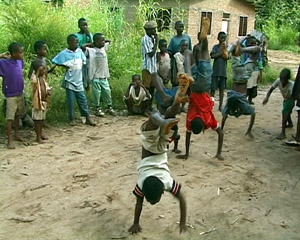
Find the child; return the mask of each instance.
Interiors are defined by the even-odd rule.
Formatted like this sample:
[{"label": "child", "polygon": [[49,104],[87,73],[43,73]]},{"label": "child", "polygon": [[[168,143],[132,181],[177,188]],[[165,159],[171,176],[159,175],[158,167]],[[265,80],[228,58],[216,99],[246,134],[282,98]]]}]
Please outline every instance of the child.
[{"label": "child", "polygon": [[221,48],[226,48],[226,37],[227,37],[225,32],[219,32],[218,34],[218,38],[219,44],[213,46],[211,53],[210,51],[210,56],[213,60],[214,58],[213,67],[213,71],[211,89],[211,96],[214,97],[215,93],[216,90],[219,89],[219,111],[223,110],[222,109],[223,100],[224,94],[224,89],[226,88],[227,72],[227,65],[228,55],[224,55],[221,51]]},{"label": "child", "polygon": [[[255,117],[255,111],[253,107],[249,104],[246,97],[247,85],[247,81],[251,76],[257,65],[257,61],[260,51],[260,47],[256,45],[256,38],[251,36],[248,40],[248,47],[241,47],[240,43],[239,41],[229,47],[229,51],[232,52],[232,75],[233,81],[232,90],[228,92],[227,97],[227,101],[225,106],[222,111],[222,129],[224,128],[226,120],[229,115],[237,117],[241,115],[251,115],[249,126],[247,130],[246,135],[253,139],[251,131],[254,123]],[[245,63],[241,64],[240,53],[247,53],[248,57]]]},{"label": "child", "polygon": [[[80,30],[76,35],[78,39],[78,44],[79,46],[82,50],[84,52],[86,47],[92,47],[93,45],[93,36],[91,32],[90,34],[88,27],[88,23],[86,19],[84,18],[80,18],[78,21],[78,27]],[[85,89],[88,90],[89,88],[88,73],[88,59],[86,65],[83,65],[82,69],[83,75],[83,84]]]},{"label": "child", "polygon": [[283,102],[282,117],[282,128],[281,132],[276,138],[280,140],[286,138],[285,129],[293,127],[293,122],[292,124],[291,116],[292,110],[294,106],[294,101],[292,98],[292,92],[294,84],[290,79],[291,75],[291,71],[288,69],[283,69],[280,73],[280,77],[273,83],[266,96],[266,97],[263,102],[264,105],[268,103],[269,98],[272,92],[278,87],[279,87],[281,93],[283,98],[284,98]]},{"label": "child", "polygon": [[109,43],[105,44],[105,38],[104,34],[100,33],[96,33],[93,38],[94,48],[86,47],[86,55],[89,60],[88,71],[89,80],[92,84],[92,104],[95,109],[95,114],[98,116],[104,116],[104,112],[100,109],[100,99],[102,99],[107,106],[107,110],[109,114],[115,116],[116,114],[112,107],[111,90],[109,86],[108,79],[110,77],[108,65],[107,52]]},{"label": "child", "polygon": [[34,70],[33,67],[33,62],[36,60],[40,60],[43,64],[45,66],[47,66],[46,58],[47,50],[47,46],[45,42],[41,40],[37,40],[34,44],[34,50],[36,53],[37,54],[36,59],[32,61],[29,71],[28,76],[29,79],[31,79],[32,74]]},{"label": "child", "polygon": [[137,233],[142,230],[139,224],[140,215],[142,210],[144,198],[153,205],[159,202],[164,191],[168,191],[174,195],[180,202],[180,233],[186,230],[186,203],[181,191],[181,185],[172,179],[168,165],[167,158],[167,154],[169,139],[172,135],[171,128],[175,126],[178,122],[178,120],[174,118],[178,112],[180,107],[180,104],[186,92],[188,86],[179,87],[174,103],[168,109],[164,117],[158,112],[152,112],[150,118],[141,126],[142,136],[141,134],[142,142],[142,159],[139,163],[137,168],[139,172],[137,184],[133,192],[137,199],[136,202],[134,218],[134,222],[128,231],[132,233]]},{"label": "child", "polygon": [[7,146],[8,149],[13,149],[15,148],[12,142],[12,127],[14,124],[15,134],[14,139],[18,141],[23,141],[19,134],[19,122],[20,116],[25,115],[25,107],[23,94],[24,86],[24,81],[22,73],[23,65],[23,47],[20,43],[14,42],[9,45],[8,50],[10,53],[10,59],[0,59],[0,75],[3,79],[2,88],[3,93],[6,99],[6,123],[8,139]]},{"label": "child", "polygon": [[170,71],[171,67],[170,62],[170,56],[167,51],[167,41],[164,39],[160,39],[159,42],[158,46],[160,50],[161,51],[157,53],[157,72],[159,77],[161,78],[163,83],[166,88],[168,84],[170,79]]},{"label": "child", "polygon": [[202,75],[195,75],[195,82],[190,86],[191,92],[189,96],[189,105],[187,114],[186,125],[187,130],[186,133],[186,139],[185,143],[186,147],[186,153],[183,155],[178,155],[177,158],[183,159],[187,159],[189,156],[190,141],[191,137],[191,131],[195,134],[199,134],[200,132],[210,128],[214,130],[218,133],[218,144],[216,158],[222,160],[223,158],[221,155],[223,140],[223,131],[219,126],[213,114],[213,109],[214,103],[209,95],[206,91],[209,91],[209,84],[211,76],[209,73],[211,73],[211,68],[209,55],[208,50],[208,45],[207,34],[209,27],[209,18],[203,18],[202,23],[202,27],[201,31],[198,35],[199,42],[194,48],[194,52],[197,65],[192,68],[196,68],[196,74],[199,70]]},{"label": "child", "polygon": [[[174,86],[178,86],[177,71],[176,62],[174,58],[174,55],[178,52],[180,51],[180,47],[181,43],[182,40],[186,40],[188,44],[188,48],[191,52],[192,48],[191,39],[189,35],[183,33],[184,29],[184,23],[181,21],[176,21],[175,24],[176,35],[171,39],[168,47],[168,51],[170,55],[171,59],[171,77],[172,85]],[[189,59],[188,57],[187,60]]]},{"label": "child", "polygon": [[149,107],[151,96],[149,92],[141,82],[141,78],[140,75],[136,74],[132,76],[132,82],[130,83],[126,93],[125,94],[124,99],[126,106],[127,104],[128,113],[131,114],[141,114],[141,115],[145,114],[145,112]]},{"label": "child", "polygon": [[[148,89],[152,97],[154,94],[154,90],[156,89],[160,95],[162,101],[166,106],[170,106],[171,102],[171,97],[165,94],[163,82],[159,78],[157,71],[157,59],[156,55],[157,41],[157,36],[156,29],[157,25],[155,21],[149,21],[145,23],[144,28],[146,33],[142,39],[141,43],[142,51],[142,56],[143,60],[142,65],[142,77],[144,86]],[[152,101],[151,99],[150,110],[152,105]]]},{"label": "child", "polygon": [[[191,73],[191,69],[190,68],[192,64],[192,57],[191,52],[192,51],[188,50],[188,42],[184,39],[183,39],[180,44],[180,51],[174,54],[174,58],[176,62],[177,71],[177,75],[182,73],[186,73],[190,74]],[[188,56],[191,59],[187,60]],[[190,63],[188,66],[187,63]]]},{"label": "child", "polygon": [[71,126],[76,126],[74,108],[74,103],[75,97],[82,116],[86,117],[86,123],[92,126],[96,125],[94,121],[90,118],[87,100],[84,91],[83,83],[82,78],[82,65],[85,64],[86,58],[84,54],[80,48],[78,48],[78,37],[74,34],[70,34],[67,39],[68,48],[62,51],[56,56],[51,60],[55,65],[62,66],[66,68],[66,72],[63,79],[62,83],[62,87],[66,89],[66,94],[67,100],[69,121]]},{"label": "child", "polygon": [[48,138],[44,136],[42,132],[44,123],[46,118],[46,114],[49,103],[49,99],[51,88],[47,85],[46,77],[47,69],[44,62],[40,59],[37,59],[32,62],[31,66],[36,73],[31,75],[31,82],[33,90],[32,107],[32,118],[34,122],[34,126],[36,134],[36,141],[40,144],[44,142],[43,140],[48,140]]}]

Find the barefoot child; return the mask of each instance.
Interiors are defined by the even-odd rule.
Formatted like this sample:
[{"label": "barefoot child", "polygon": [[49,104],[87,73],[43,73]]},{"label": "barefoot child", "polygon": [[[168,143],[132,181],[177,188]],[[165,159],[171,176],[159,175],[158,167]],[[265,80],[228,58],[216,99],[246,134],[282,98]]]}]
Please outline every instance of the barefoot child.
[{"label": "barefoot child", "polygon": [[80,48],[78,48],[78,37],[74,34],[70,34],[67,39],[68,48],[62,51],[56,56],[51,60],[55,65],[62,66],[66,68],[66,72],[63,79],[62,83],[62,87],[66,89],[66,93],[68,110],[69,121],[71,126],[75,126],[76,124],[75,120],[74,105],[75,97],[82,116],[86,117],[86,123],[92,126],[96,125],[94,121],[90,118],[88,105],[84,90],[82,76],[82,65],[85,64],[86,58],[84,54]]},{"label": "barefoot child", "polygon": [[125,92],[124,100],[128,110],[129,115],[130,114],[139,114],[144,115],[146,111],[149,107],[151,96],[149,92],[146,88],[141,82],[141,78],[139,74],[134,74],[132,77],[132,82],[130,83],[126,93]]},{"label": "barefoot child", "polygon": [[105,38],[104,34],[100,33],[96,33],[93,37],[94,48],[87,47],[85,52],[88,59],[89,59],[88,68],[88,74],[89,80],[92,84],[92,104],[95,110],[95,114],[98,116],[104,116],[104,112],[101,110],[100,103],[100,99],[102,99],[107,108],[107,112],[115,117],[116,113],[112,107],[112,103],[111,90],[109,85],[108,78],[110,77],[108,63],[107,52],[109,43],[105,43]]},{"label": "barefoot child", "polygon": [[284,100],[283,99],[282,120],[282,128],[281,132],[276,138],[280,140],[284,139],[286,138],[285,129],[293,127],[293,122],[292,124],[291,116],[292,110],[294,106],[294,101],[292,98],[292,92],[294,84],[290,79],[291,75],[291,71],[290,70],[285,68],[280,73],[280,77],[273,83],[266,96],[266,97],[263,102],[264,105],[268,103],[271,94],[278,86],[279,88],[281,93]]},{"label": "barefoot child", "polygon": [[36,134],[36,141],[41,144],[44,140],[48,140],[48,138],[44,136],[42,132],[44,124],[46,118],[46,114],[49,103],[49,99],[51,91],[51,89],[48,85],[46,79],[46,74],[47,70],[44,61],[37,59],[32,62],[32,67],[35,72],[34,74],[31,74],[31,82],[33,90],[32,105],[32,118],[34,122],[34,126]]},{"label": "barefoot child", "polygon": [[[222,111],[222,129],[224,128],[226,120],[229,115],[237,117],[241,115],[251,115],[249,126],[247,130],[246,135],[252,138],[253,136],[251,132],[254,123],[255,117],[255,111],[253,107],[249,103],[246,97],[247,87],[247,80],[251,77],[252,73],[257,67],[257,61],[260,51],[260,47],[256,45],[256,38],[251,36],[248,40],[248,47],[241,47],[240,43],[239,41],[231,46],[229,50],[232,54],[232,75],[233,81],[232,90],[228,92],[227,97],[227,101],[225,106]],[[240,53],[247,53],[248,57],[245,63],[241,64]]]},{"label": "barefoot child", "polygon": [[212,69],[211,68],[209,55],[208,50],[208,45],[207,34],[209,27],[209,19],[203,17],[202,24],[202,28],[198,35],[199,42],[194,48],[194,52],[195,56],[196,66],[193,67],[195,75],[195,82],[190,86],[191,92],[189,96],[189,105],[187,114],[186,125],[187,130],[186,133],[186,139],[185,143],[186,147],[186,154],[177,156],[177,158],[183,159],[187,159],[189,156],[190,141],[191,137],[191,133],[198,134],[206,129],[210,128],[216,131],[218,135],[218,144],[216,157],[221,160],[224,158],[221,155],[222,148],[223,142],[223,131],[218,125],[213,113],[213,109],[214,103],[211,98],[207,92],[210,88],[211,74]]},{"label": "barefoot child", "polygon": [[219,89],[219,111],[223,110],[222,109],[223,99],[224,95],[224,91],[226,87],[227,73],[227,66],[228,54],[224,55],[221,50],[222,47],[222,49],[227,48],[226,45],[226,37],[227,37],[225,32],[219,32],[218,34],[218,38],[219,44],[213,46],[211,53],[210,51],[210,56],[213,60],[214,58],[213,67],[213,71],[211,89],[211,96],[214,97],[215,93],[216,90]]},{"label": "barefoot child", "polygon": [[153,205],[160,201],[162,194],[167,191],[174,195],[179,200],[180,206],[180,233],[186,230],[186,202],[181,192],[181,185],[171,178],[169,167],[168,169],[167,153],[169,141],[172,134],[171,128],[177,124],[178,120],[174,118],[179,110],[181,101],[185,98],[187,87],[189,86],[181,86],[178,90],[174,103],[168,109],[164,118],[160,113],[155,111],[151,113],[150,119],[141,126],[142,136],[141,134],[142,142],[142,159],[138,164],[138,168],[139,174],[137,184],[133,192],[137,199],[135,208],[134,221],[133,225],[129,228],[129,232],[134,233],[138,233],[141,229],[139,222],[143,204],[144,198]]},{"label": "barefoot child", "polygon": [[2,88],[3,93],[6,99],[6,123],[8,139],[7,146],[8,149],[13,149],[15,148],[12,141],[12,128],[14,124],[15,134],[14,138],[18,141],[23,141],[19,135],[19,120],[21,115],[22,117],[25,113],[25,107],[23,94],[24,86],[24,81],[22,73],[23,65],[23,46],[16,42],[14,42],[9,45],[8,50],[10,53],[10,59],[0,59],[0,75],[3,79]]}]

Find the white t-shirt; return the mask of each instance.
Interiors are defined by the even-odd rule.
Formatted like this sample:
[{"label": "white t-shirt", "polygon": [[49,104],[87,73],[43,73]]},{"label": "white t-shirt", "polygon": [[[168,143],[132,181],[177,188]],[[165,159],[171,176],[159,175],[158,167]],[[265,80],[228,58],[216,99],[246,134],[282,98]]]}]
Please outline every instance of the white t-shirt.
[{"label": "white t-shirt", "polygon": [[290,80],[288,82],[284,88],[281,83],[280,78],[278,78],[272,85],[273,88],[275,88],[279,87],[280,90],[282,95],[285,100],[291,98],[292,90],[293,90],[294,82]]}]

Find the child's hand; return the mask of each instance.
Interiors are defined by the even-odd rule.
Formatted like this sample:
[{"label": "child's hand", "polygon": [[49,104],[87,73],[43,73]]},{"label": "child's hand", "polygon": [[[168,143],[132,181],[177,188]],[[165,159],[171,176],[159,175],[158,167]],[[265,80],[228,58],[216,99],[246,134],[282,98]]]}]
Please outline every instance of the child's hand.
[{"label": "child's hand", "polygon": [[267,104],[268,102],[268,98],[265,98],[263,101],[263,105]]},{"label": "child's hand", "polygon": [[128,230],[129,232],[133,234],[138,234],[136,233],[141,232],[142,229],[139,224],[133,224]]}]

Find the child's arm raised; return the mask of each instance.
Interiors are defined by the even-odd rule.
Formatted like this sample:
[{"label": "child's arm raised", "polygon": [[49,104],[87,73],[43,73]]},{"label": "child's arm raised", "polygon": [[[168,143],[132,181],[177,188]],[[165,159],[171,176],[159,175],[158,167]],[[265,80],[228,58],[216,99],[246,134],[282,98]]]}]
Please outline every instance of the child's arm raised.
[{"label": "child's arm raised", "polygon": [[182,159],[186,159],[184,160],[188,159],[189,155],[190,142],[191,136],[191,132],[187,131],[186,132],[186,141],[185,139],[186,153],[183,155],[177,155],[177,158]]},{"label": "child's arm raised", "polygon": [[137,197],[136,206],[135,205],[134,221],[133,225],[128,229],[129,232],[133,234],[135,234],[141,231],[142,229],[139,224],[140,214],[141,216],[143,202],[144,198],[142,197]]},{"label": "child's arm raised", "polygon": [[186,223],[186,202],[184,197],[180,191],[176,196],[176,198],[178,198],[180,205],[180,233],[181,233],[185,232],[187,228]]}]

